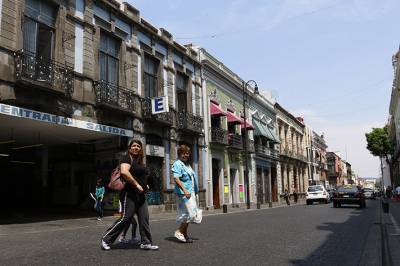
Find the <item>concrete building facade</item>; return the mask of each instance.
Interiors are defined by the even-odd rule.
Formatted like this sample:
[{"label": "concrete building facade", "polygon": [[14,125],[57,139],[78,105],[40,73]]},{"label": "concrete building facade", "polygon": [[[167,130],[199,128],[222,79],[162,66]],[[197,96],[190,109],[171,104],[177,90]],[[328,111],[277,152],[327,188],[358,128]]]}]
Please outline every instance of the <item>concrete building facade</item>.
[{"label": "concrete building facade", "polygon": [[[199,177],[200,197],[201,204],[205,205],[205,190],[203,179],[203,165],[205,161],[205,152],[201,66],[196,51],[178,44],[167,30],[156,28],[141,17],[139,11],[129,4],[103,0],[48,1],[28,0],[24,1],[10,0],[0,2],[0,129],[1,153],[7,155],[1,157],[0,163],[3,169],[8,169],[6,174],[13,177],[5,187],[13,186],[22,180],[21,201],[17,208],[64,206],[80,206],[94,188],[95,180],[100,177],[107,181],[109,174],[126,150],[127,141],[132,138],[140,139],[144,145],[146,165],[152,170],[153,188],[148,195],[148,203],[162,209],[172,209],[175,201],[173,193],[174,184],[171,175],[171,165],[177,157],[177,145],[187,143],[192,149],[192,164]],[[169,107],[168,112],[153,114],[150,101],[157,97],[164,97],[164,107]],[[114,209],[119,205],[115,193],[108,193],[107,206]],[[1,193],[5,199],[10,196],[6,190]],[[29,198],[29,207],[21,204]]]},{"label": "concrete building facade", "polygon": [[303,121],[295,117],[276,102],[275,107],[277,115],[277,123],[278,133],[280,140],[280,171],[278,171],[278,179],[281,180],[281,190],[282,194],[286,188],[291,194],[295,190],[299,193],[303,193],[307,191],[309,185],[307,171],[307,161],[305,141],[305,126]]}]

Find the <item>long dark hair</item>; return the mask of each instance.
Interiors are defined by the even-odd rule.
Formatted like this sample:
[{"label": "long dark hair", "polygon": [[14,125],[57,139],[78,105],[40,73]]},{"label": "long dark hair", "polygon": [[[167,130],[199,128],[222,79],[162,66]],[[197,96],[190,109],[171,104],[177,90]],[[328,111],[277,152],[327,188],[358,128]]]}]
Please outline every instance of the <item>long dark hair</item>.
[{"label": "long dark hair", "polygon": [[133,139],[129,141],[127,149],[127,154],[130,155],[129,151],[132,145],[135,144],[135,143],[140,145],[141,149],[137,157],[132,159],[136,159],[137,160],[139,164],[143,165],[143,157],[144,159],[143,150],[143,146],[141,141],[136,139]]}]

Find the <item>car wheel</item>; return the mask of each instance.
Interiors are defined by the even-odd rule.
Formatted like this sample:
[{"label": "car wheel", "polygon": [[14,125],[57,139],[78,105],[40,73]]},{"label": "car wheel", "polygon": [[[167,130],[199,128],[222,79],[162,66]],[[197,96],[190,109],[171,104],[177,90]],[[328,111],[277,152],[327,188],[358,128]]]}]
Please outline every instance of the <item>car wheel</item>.
[{"label": "car wheel", "polygon": [[311,203],[308,199],[306,202],[307,205],[310,205]]},{"label": "car wheel", "polygon": [[337,203],[335,202],[333,202],[333,207],[336,208],[337,208]]},{"label": "car wheel", "polygon": [[337,204],[340,209],[341,205],[340,202],[339,204],[338,202]]},{"label": "car wheel", "polygon": [[328,204],[328,200],[327,199],[323,202],[326,204]]}]

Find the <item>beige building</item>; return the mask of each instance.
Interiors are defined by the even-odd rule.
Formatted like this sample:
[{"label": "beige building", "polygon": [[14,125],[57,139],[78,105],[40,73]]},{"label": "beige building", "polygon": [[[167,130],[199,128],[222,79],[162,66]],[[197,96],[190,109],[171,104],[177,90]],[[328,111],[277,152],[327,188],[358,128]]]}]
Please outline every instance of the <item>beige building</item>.
[{"label": "beige building", "polygon": [[[148,195],[148,203],[162,209],[171,209],[174,202],[171,166],[177,156],[177,146],[183,142],[192,147],[193,168],[199,174],[200,200],[204,205],[205,197],[203,183],[204,148],[201,68],[196,51],[178,44],[167,30],[156,28],[140,16],[140,12],[129,4],[102,0],[49,1],[27,0],[0,1],[0,144],[1,153],[0,164],[5,171],[3,175],[9,177],[2,188],[19,187],[17,194],[1,190],[1,199],[20,198],[13,208],[21,209],[44,208],[55,206],[78,206],[84,204],[89,192],[94,190],[95,180],[100,177],[106,180],[126,149],[127,140],[138,137],[144,144],[146,163],[151,170],[154,185]],[[119,202],[113,193],[108,193],[107,204],[108,208],[116,208]],[[157,99],[157,104],[150,105],[151,99]],[[165,112],[156,114],[157,109]]]},{"label": "beige building", "polygon": [[281,183],[281,194],[287,189],[291,194],[295,190],[300,193],[306,192],[308,187],[307,162],[305,139],[305,125],[301,118],[296,118],[279,104],[275,103],[275,108],[277,115],[277,123],[278,133],[280,140],[280,168],[278,172],[278,179]]}]

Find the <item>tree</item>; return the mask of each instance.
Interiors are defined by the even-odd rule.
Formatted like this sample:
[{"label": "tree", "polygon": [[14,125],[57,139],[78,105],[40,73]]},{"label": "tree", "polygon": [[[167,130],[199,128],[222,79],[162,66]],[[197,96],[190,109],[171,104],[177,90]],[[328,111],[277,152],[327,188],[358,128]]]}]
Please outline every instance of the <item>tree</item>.
[{"label": "tree", "polygon": [[367,142],[367,148],[371,153],[371,154],[375,156],[379,156],[381,160],[381,166],[383,157],[389,166],[390,179],[393,183],[392,173],[393,167],[392,157],[394,150],[394,146],[390,138],[388,131],[388,127],[387,125],[382,128],[373,128],[371,132],[365,134]]}]

